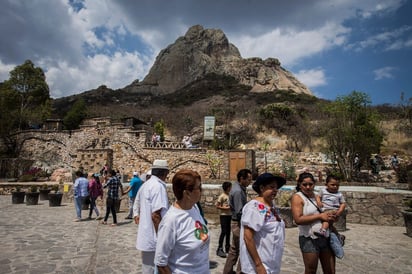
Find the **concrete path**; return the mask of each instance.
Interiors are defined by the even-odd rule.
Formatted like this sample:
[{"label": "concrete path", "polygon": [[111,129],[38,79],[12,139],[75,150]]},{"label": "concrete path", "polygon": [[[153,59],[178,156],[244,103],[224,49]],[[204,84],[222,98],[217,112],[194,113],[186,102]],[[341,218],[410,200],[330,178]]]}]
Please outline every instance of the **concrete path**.
[{"label": "concrete path", "polygon": [[[49,207],[48,201],[41,201],[37,206],[15,205],[11,204],[11,196],[0,196],[0,273],[136,273],[140,273],[140,254],[135,248],[136,231],[137,226],[129,220],[125,220],[126,212],[118,213],[119,226],[102,225],[97,220],[74,222],[75,212],[73,204],[65,204],[60,207]],[[341,260],[337,260],[337,273],[412,273],[412,239],[405,235],[405,227],[374,226],[354,224],[347,224],[349,230],[344,233],[347,238],[345,248],[345,257]],[[296,228],[286,229],[286,244],[282,264],[282,273],[303,273],[303,264],[298,245]],[[209,227],[211,234],[210,259],[211,273],[221,273],[226,259],[215,256],[217,246],[219,227],[212,223]],[[83,210],[83,217],[87,217],[87,212]],[[113,221],[110,216],[109,224]]]}]

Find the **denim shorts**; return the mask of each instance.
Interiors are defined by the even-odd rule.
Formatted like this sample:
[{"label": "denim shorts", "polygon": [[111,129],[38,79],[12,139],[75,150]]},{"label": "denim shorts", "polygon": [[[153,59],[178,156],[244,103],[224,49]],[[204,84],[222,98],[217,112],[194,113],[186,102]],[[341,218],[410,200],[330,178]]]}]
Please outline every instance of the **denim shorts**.
[{"label": "denim shorts", "polygon": [[329,238],[321,237],[316,239],[310,238],[312,237],[299,236],[299,243],[302,253],[319,253],[325,251],[330,251],[329,242]]}]

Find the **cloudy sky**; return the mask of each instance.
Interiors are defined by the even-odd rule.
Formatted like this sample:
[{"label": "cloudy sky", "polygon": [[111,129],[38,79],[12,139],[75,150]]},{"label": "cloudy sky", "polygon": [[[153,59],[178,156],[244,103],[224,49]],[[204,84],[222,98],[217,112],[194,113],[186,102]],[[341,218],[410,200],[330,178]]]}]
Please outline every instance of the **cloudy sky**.
[{"label": "cloudy sky", "polygon": [[279,58],[283,67],[295,74],[299,80],[308,86],[317,97],[334,100],[355,90],[369,94],[373,104],[399,104],[402,91],[407,97],[412,97],[412,0],[269,0],[107,0],[2,0],[0,12],[0,81],[8,79],[11,69],[29,59],[45,71],[52,98],[56,98],[78,93],[104,85],[114,89],[121,88],[138,79],[143,81],[160,50],[173,43],[179,37],[185,34],[189,27],[199,24],[206,28],[221,29],[227,36],[230,42],[239,48],[242,57]]}]

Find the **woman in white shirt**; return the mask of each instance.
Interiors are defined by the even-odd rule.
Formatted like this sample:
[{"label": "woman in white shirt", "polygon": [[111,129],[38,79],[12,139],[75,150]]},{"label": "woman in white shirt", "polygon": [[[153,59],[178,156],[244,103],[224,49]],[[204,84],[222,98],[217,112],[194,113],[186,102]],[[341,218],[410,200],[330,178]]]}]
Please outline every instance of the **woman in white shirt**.
[{"label": "woman in white shirt", "polygon": [[201,194],[201,177],[197,172],[189,170],[181,170],[176,173],[172,180],[173,192],[176,198],[176,202],[171,206],[166,214],[162,219],[159,228],[155,256],[155,263],[160,274],[167,273],[186,273],[209,274],[209,248],[210,240],[207,227],[196,204],[200,200]]},{"label": "woman in white shirt", "polygon": [[268,173],[262,173],[256,180],[252,187],[258,194],[256,198],[248,202],[242,209],[240,240],[240,253],[241,269],[242,273],[280,273],[280,269],[284,246],[285,234],[285,223],[280,218],[273,202],[278,191],[286,182],[285,178]]}]

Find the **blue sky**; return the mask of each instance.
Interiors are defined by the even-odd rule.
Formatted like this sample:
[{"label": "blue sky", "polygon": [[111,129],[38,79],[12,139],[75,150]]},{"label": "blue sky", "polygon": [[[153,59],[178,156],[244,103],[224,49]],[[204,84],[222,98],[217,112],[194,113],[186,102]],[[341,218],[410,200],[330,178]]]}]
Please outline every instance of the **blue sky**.
[{"label": "blue sky", "polygon": [[76,94],[103,85],[115,89],[124,87],[137,79],[142,80],[147,74],[160,50],[173,43],[178,37],[183,36],[191,26],[199,24],[206,28],[221,29],[238,49],[243,57],[278,58],[284,68],[290,71],[318,97],[333,100],[354,90],[365,92],[370,96],[373,104],[399,104],[402,91],[407,98],[412,97],[412,18],[412,0],[341,0],[337,1],[315,0],[276,1],[270,0],[167,0],[143,0],[139,1],[91,0],[3,0],[0,12],[0,29],[2,36],[0,47],[0,81],[8,79],[11,69],[29,59],[45,71],[51,94],[55,98]]}]

